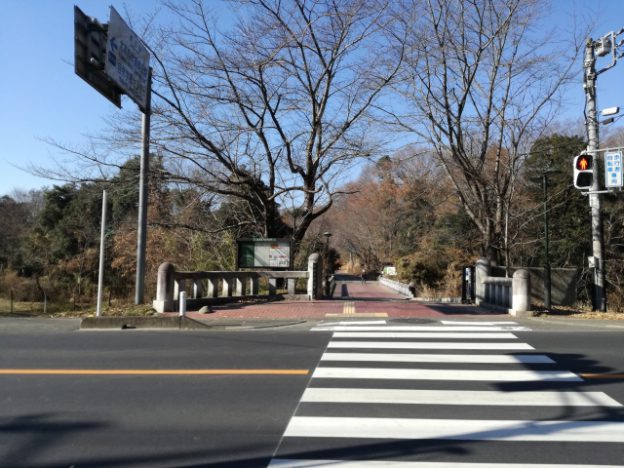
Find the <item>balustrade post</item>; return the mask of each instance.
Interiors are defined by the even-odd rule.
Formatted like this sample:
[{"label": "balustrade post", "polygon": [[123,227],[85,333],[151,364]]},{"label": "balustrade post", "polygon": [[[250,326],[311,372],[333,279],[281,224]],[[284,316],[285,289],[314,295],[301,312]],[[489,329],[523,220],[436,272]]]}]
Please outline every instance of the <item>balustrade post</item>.
[{"label": "balustrade post", "polygon": [[239,297],[241,297],[246,296],[247,292],[247,284],[244,277],[237,277],[235,280],[235,291],[236,289],[235,295]]},{"label": "balustrade post", "polygon": [[253,276],[249,278],[249,285],[250,295],[255,296],[259,295],[259,279],[257,276]]},{"label": "balustrade post", "polygon": [[476,262],[475,275],[476,282],[475,287],[475,303],[478,307],[481,303],[487,302],[487,294],[491,291],[488,291],[488,287],[485,283],[486,278],[489,276],[489,265],[487,259],[481,258]]},{"label": "balustrade post", "polygon": [[516,316],[529,311],[531,307],[530,300],[531,300],[530,275],[528,270],[520,269],[513,274],[512,287],[512,315]]},{"label": "balustrade post", "polygon": [[223,297],[232,297],[233,293],[233,279],[229,278],[223,278],[222,293]]},{"label": "balustrade post", "polygon": [[277,279],[275,278],[270,277],[268,280],[269,295],[272,296],[276,295],[277,291]]},{"label": "balustrade post", "polygon": [[208,278],[207,281],[207,297],[211,298],[215,298],[218,297],[218,287],[217,282],[218,280],[214,278]]},{"label": "balustrade post", "polygon": [[193,298],[195,299],[203,297],[203,283],[201,278],[199,278],[193,280]]},{"label": "balustrade post", "polygon": [[294,278],[288,278],[287,281],[287,290],[289,295],[295,295],[296,293],[296,279]]},{"label": "balustrade post", "polygon": [[153,301],[153,306],[156,311],[160,313],[172,311],[174,310],[174,280],[175,268],[173,264],[169,262],[164,262],[159,266],[157,280],[156,300]]}]

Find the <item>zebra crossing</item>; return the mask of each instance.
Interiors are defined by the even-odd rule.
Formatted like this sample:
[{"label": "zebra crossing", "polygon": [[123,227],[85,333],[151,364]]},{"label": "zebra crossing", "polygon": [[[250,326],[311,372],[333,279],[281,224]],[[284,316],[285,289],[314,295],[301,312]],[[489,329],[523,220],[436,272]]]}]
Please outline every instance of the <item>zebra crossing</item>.
[{"label": "zebra crossing", "polygon": [[287,467],[506,468],[588,468],[613,466],[613,453],[618,451],[624,464],[624,432],[623,405],[603,392],[584,390],[582,377],[559,367],[555,361],[517,338],[515,333],[531,330],[510,321],[444,321],[434,325],[389,324],[384,320],[320,323],[311,331],[331,331],[332,337],[284,433],[269,467]]}]

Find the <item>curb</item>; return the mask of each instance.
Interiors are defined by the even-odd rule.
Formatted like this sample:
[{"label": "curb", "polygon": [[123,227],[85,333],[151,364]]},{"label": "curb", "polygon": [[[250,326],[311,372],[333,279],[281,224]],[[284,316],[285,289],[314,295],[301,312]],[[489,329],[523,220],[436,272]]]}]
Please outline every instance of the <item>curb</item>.
[{"label": "curb", "polygon": [[255,321],[251,320],[213,320],[210,323],[185,316],[129,316],[127,317],[90,317],[82,319],[80,326],[80,330],[104,330],[108,329],[119,330],[148,329],[211,330],[215,331],[220,330],[243,330],[277,328],[304,324],[307,320],[270,320],[264,319]]},{"label": "curb", "polygon": [[90,317],[82,319],[80,326],[80,330],[115,329],[186,329],[202,329],[211,328],[210,325],[185,317],[176,316],[172,317],[136,316],[129,316],[125,317]]}]

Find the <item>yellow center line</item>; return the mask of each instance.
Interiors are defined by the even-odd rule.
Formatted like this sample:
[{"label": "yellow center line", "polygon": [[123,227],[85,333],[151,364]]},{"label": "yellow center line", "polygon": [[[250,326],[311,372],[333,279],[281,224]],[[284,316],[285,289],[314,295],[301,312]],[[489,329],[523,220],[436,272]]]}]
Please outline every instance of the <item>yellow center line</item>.
[{"label": "yellow center line", "polygon": [[614,374],[608,374],[586,373],[581,373],[580,376],[585,379],[624,379],[624,373]]},{"label": "yellow center line", "polygon": [[0,369],[0,375],[148,375],[146,376],[155,375],[308,375],[310,370],[304,369]]}]

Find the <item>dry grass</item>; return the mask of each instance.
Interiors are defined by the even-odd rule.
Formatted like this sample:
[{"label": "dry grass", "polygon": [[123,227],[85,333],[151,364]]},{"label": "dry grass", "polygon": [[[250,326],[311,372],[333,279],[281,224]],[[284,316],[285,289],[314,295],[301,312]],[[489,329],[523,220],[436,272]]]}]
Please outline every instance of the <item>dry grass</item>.
[{"label": "dry grass", "polygon": [[563,317],[581,319],[606,320],[624,320],[624,312],[612,311],[602,312],[592,311],[590,307],[582,307],[576,308],[555,306],[549,312],[542,308],[536,308],[536,316],[545,317]]},{"label": "dry grass", "polygon": [[[74,309],[73,304],[64,304],[48,303],[45,313],[43,302],[22,302],[14,301],[12,311],[10,300],[0,298],[0,317],[41,317],[64,318],[75,317],[77,318],[95,316],[95,304],[84,304]],[[151,305],[115,304],[103,307],[103,316],[126,316],[151,315],[153,311]]]}]

